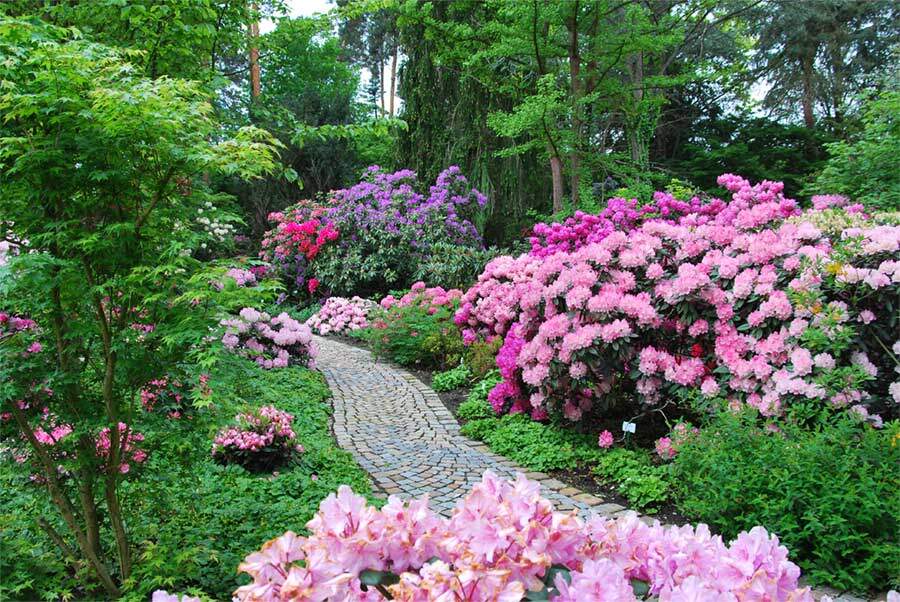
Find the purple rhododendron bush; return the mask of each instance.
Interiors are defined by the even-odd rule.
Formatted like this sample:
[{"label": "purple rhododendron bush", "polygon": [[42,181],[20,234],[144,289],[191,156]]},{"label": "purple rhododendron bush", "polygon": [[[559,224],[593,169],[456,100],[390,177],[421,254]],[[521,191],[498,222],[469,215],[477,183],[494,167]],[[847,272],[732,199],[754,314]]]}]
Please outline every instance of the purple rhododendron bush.
[{"label": "purple rhododendron bush", "polygon": [[[631,512],[612,521],[596,515],[585,523],[574,513],[555,512],[552,504],[540,496],[540,485],[521,476],[509,483],[488,472],[446,519],[429,510],[427,497],[406,502],[393,495],[380,511],[344,486],[321,502],[318,514],[306,525],[310,536],[302,537],[289,531],[246,557],[239,570],[249,574],[253,581],[235,590],[235,599],[248,602],[334,600],[471,601],[541,599],[574,602],[597,600],[628,601],[656,595],[660,601],[728,600],[812,601],[810,590],[798,587],[799,570],[777,538],[759,526],[727,543],[703,526],[668,527],[643,522]],[[179,600],[173,596],[160,592],[159,600]]]},{"label": "purple rhododendron bush", "polygon": [[[779,416],[793,407],[818,407],[849,412],[878,428],[884,419],[897,416],[900,399],[897,357],[900,227],[870,224],[827,234],[803,218],[823,209],[802,210],[795,200],[785,197],[780,182],[754,184],[728,173],[718,181],[733,194],[731,200],[682,202],[658,192],[654,203],[642,208],[616,198],[600,216],[577,215],[561,224],[535,226],[529,254],[494,259],[464,297],[455,318],[467,344],[482,339],[504,338],[496,361],[504,380],[492,390],[489,400],[497,413],[524,412],[539,420],[554,414],[572,421],[603,415],[615,407],[662,408],[673,405],[686,408],[706,399],[734,409],[750,405],[765,417]],[[815,207],[829,208],[836,204],[819,199]],[[849,206],[848,211],[861,213],[861,207]]]},{"label": "purple rhododendron bush", "polygon": [[415,172],[405,169],[390,174],[376,165],[366,170],[361,181],[349,188],[332,192],[322,201],[304,201],[269,216],[275,227],[263,238],[261,257],[275,267],[296,295],[315,294],[320,288],[324,293],[349,296],[353,294],[386,293],[388,288],[411,285],[418,268],[436,260],[433,248],[482,249],[482,239],[473,222],[474,214],[486,204],[487,198],[470,184],[458,166],[451,166],[439,174],[433,185],[424,192]]}]

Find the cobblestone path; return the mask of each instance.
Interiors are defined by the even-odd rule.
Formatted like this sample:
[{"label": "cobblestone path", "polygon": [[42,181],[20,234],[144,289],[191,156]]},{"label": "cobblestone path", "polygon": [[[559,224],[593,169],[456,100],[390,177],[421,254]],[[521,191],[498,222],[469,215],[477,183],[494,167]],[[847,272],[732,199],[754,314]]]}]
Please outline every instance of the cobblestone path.
[{"label": "cobblestone path", "polygon": [[592,512],[611,515],[625,510],[621,505],[603,503],[602,499],[567,486],[543,473],[528,472],[511,461],[493,453],[484,445],[460,435],[458,423],[434,392],[412,374],[390,364],[376,361],[369,351],[329,339],[317,338],[319,348],[318,367],[325,375],[333,394],[334,415],[333,427],[338,444],[353,453],[360,465],[371,475],[376,486],[385,493],[411,497],[429,493],[432,507],[446,516],[488,468],[501,476],[511,479],[518,472],[541,482],[543,493],[559,510],[578,509],[584,515]]}]

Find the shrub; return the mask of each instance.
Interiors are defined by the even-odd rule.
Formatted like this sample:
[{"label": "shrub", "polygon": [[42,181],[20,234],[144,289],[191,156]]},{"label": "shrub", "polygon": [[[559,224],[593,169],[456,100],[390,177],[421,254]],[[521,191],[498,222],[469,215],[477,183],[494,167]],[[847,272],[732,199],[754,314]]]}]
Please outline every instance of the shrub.
[{"label": "shrub", "polygon": [[415,172],[404,170],[389,174],[374,166],[368,169],[362,181],[349,189],[335,192],[330,199],[325,218],[344,234],[337,244],[329,246],[315,262],[315,272],[325,290],[333,294],[354,294],[367,295],[386,292],[389,288],[407,286],[414,281],[417,268],[443,258],[447,250],[481,249],[481,238],[471,220],[474,212],[486,202],[485,196],[473,188],[455,165],[441,173],[427,194],[417,192],[419,184]]},{"label": "shrub", "polygon": [[351,299],[340,297],[331,297],[326,300],[318,311],[307,319],[305,323],[315,332],[321,335],[334,334],[345,334],[368,327],[367,315],[377,305],[373,302],[356,296]]},{"label": "shrub", "polygon": [[466,288],[476,281],[478,276],[490,260],[501,254],[500,250],[494,248],[484,249],[473,246],[460,246],[455,244],[442,242],[433,244],[430,249],[429,256],[423,259],[414,275],[415,279],[446,288]]},{"label": "shrub", "polygon": [[672,483],[677,491],[680,507],[687,513],[709,523],[726,537],[757,523],[779,534],[795,554],[799,564],[813,581],[841,588],[860,590],[884,588],[889,582],[897,583],[900,552],[900,482],[896,468],[900,463],[900,428],[895,421],[883,430],[859,429],[852,419],[839,416],[823,422],[814,430],[803,429],[786,422],[773,422],[768,429],[757,426],[755,418],[745,412],[738,415],[724,413],[683,446],[675,459]]},{"label": "shrub", "polygon": [[309,327],[290,317],[287,313],[283,312],[273,317],[267,313],[251,308],[243,308],[237,317],[226,319],[220,323],[227,328],[221,340],[225,347],[253,360],[262,367],[267,369],[298,365],[313,367],[317,350],[312,340],[312,333]]},{"label": "shrub", "polygon": [[728,174],[719,181],[734,192],[730,204],[714,200],[701,206],[660,197],[657,211],[673,206],[665,220],[650,213],[629,232],[599,228],[599,243],[583,232],[536,240],[534,254],[493,260],[465,296],[455,319],[466,342],[505,337],[496,360],[504,379],[490,398],[495,410],[529,412],[540,420],[550,411],[576,422],[587,413],[602,414],[617,405],[639,402],[647,406],[681,398],[686,391],[700,391],[705,397],[754,406],[763,415],[776,415],[791,405],[810,401],[836,409],[859,406],[855,411],[893,413],[895,356],[882,352],[893,344],[899,317],[896,308],[900,266],[895,257],[900,244],[900,228],[886,225],[846,230],[832,240],[809,223],[784,223],[784,218],[800,213],[795,201],[783,197],[780,184],[767,182],[755,186]]},{"label": "shrub", "polygon": [[269,214],[268,220],[276,226],[266,233],[261,243],[260,258],[273,266],[274,270],[279,274],[294,296],[301,297],[314,294],[319,286],[319,281],[314,277],[311,265],[324,248],[334,243],[340,236],[339,230],[325,217],[327,210],[325,206],[304,200],[282,211]]},{"label": "shrub", "polygon": [[464,351],[462,341],[452,321],[453,313],[458,306],[458,300],[462,293],[458,290],[445,290],[439,287],[427,288],[423,282],[413,284],[412,289],[398,298],[390,294],[380,302],[381,309],[369,315],[371,326],[364,335],[377,356],[386,357],[402,365],[415,365],[440,368],[460,364]]},{"label": "shrub", "polygon": [[466,348],[465,355],[465,363],[471,371],[474,379],[483,379],[492,371],[496,369],[495,358],[503,341],[499,337],[489,341],[477,341],[471,344]]},{"label": "shrub", "polygon": [[295,454],[304,452],[302,445],[296,443],[296,436],[292,428],[293,416],[272,406],[263,406],[250,412],[238,414],[235,418],[238,424],[219,431],[215,437],[212,448],[212,456],[219,462],[226,464],[237,464],[252,472],[267,472],[288,462]]},{"label": "shrub", "polygon": [[472,373],[463,363],[458,366],[446,371],[433,374],[432,387],[435,391],[442,392],[449,391],[463,387],[472,378]]},{"label": "shrub", "polygon": [[397,600],[451,599],[496,600],[540,599],[567,602],[604,599],[634,601],[648,593],[663,600],[706,599],[737,599],[749,590],[768,600],[811,602],[809,589],[798,590],[799,568],[787,559],[788,551],[761,527],[741,534],[728,546],[702,524],[695,529],[643,524],[634,513],[612,521],[597,516],[585,524],[573,514],[555,513],[550,502],[540,497],[540,485],[521,476],[514,482],[504,482],[488,471],[447,520],[427,509],[427,498],[405,502],[393,497],[381,512],[368,506],[345,485],[323,502],[317,515],[308,525],[310,537],[300,537],[289,531],[248,556],[238,569],[250,574],[253,581],[235,592],[235,600],[257,600],[264,592],[276,592],[281,598],[302,597],[309,599],[337,599],[364,598],[363,588],[377,588],[369,600],[384,594]]}]

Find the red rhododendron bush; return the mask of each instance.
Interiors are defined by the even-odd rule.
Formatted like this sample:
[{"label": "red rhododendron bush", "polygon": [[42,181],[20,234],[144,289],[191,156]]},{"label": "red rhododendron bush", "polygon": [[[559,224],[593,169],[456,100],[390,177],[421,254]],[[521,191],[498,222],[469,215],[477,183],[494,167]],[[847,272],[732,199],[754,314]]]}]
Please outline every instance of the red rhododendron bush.
[{"label": "red rhododendron bush", "polygon": [[[732,192],[732,201],[680,203],[660,192],[651,210],[628,207],[593,221],[580,214],[566,223],[535,227],[531,254],[494,259],[464,297],[456,318],[466,342],[504,337],[496,362],[504,379],[489,395],[496,412],[527,412],[537,419],[558,413],[575,422],[590,414],[602,415],[616,405],[637,403],[649,408],[708,399],[738,408],[748,404],[765,416],[780,415],[790,408],[847,410],[878,427],[883,417],[897,415],[900,392],[898,372],[898,294],[900,290],[900,227],[861,220],[864,225],[827,234],[814,225],[817,209],[801,212],[797,202],[784,196],[781,183],[752,184],[737,176],[723,175],[718,182]],[[842,209],[863,218],[859,205]]]},{"label": "red rhododendron bush", "polygon": [[540,486],[521,475],[511,483],[488,472],[446,519],[429,510],[427,497],[405,502],[393,495],[380,511],[344,486],[323,501],[317,514],[307,525],[310,535],[304,538],[288,532],[246,557],[240,568],[254,579],[234,592],[236,600],[247,601],[397,600],[408,601],[519,601],[527,598],[573,602],[599,601],[633,601],[653,594],[663,602],[697,600],[813,600],[808,589],[798,589],[799,568],[788,559],[788,550],[759,526],[727,543],[703,526],[665,527],[656,522],[649,526],[631,512],[612,521],[595,515],[586,523],[575,514],[558,512],[540,494]]}]

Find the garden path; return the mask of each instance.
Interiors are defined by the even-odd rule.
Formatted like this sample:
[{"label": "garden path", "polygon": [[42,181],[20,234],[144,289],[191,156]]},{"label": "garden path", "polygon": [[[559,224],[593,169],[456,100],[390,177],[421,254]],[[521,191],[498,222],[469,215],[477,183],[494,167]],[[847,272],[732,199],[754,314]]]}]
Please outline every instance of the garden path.
[{"label": "garden path", "polygon": [[517,472],[540,482],[543,494],[560,510],[578,509],[583,516],[592,513],[612,515],[625,510],[621,505],[604,503],[602,499],[569,486],[543,473],[528,472],[511,461],[490,451],[485,445],[460,435],[458,422],[443,404],[437,394],[412,374],[391,364],[376,361],[369,351],[329,339],[316,337],[319,348],[318,367],[325,375],[333,394],[334,415],[333,428],[338,444],[351,452],[359,463],[372,477],[376,487],[386,494],[398,494],[407,498],[429,493],[432,508],[446,516],[488,468],[504,478],[513,478]]}]

